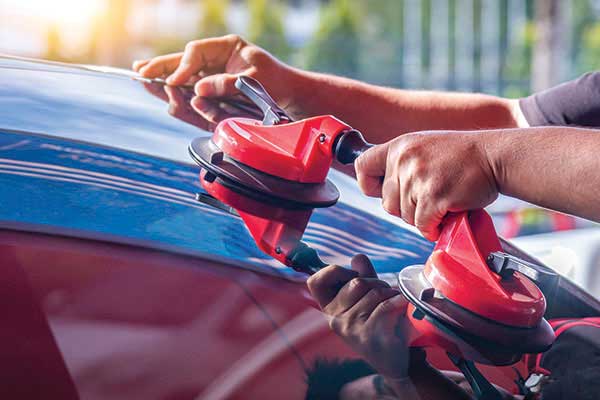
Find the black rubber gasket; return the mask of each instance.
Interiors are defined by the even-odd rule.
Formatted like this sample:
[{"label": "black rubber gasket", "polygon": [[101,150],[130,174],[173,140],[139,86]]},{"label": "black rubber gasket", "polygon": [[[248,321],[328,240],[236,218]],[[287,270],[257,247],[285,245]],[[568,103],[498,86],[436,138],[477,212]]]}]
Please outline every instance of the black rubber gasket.
[{"label": "black rubber gasket", "polygon": [[258,171],[239,162],[224,154],[216,144],[209,138],[198,138],[193,140],[189,147],[189,152],[192,158],[204,169],[218,179],[218,183],[241,194],[262,202],[272,204],[280,207],[297,208],[319,208],[333,206],[339,198],[339,191],[331,181],[327,180],[322,183],[302,183],[291,181]]},{"label": "black rubber gasket", "polygon": [[402,293],[427,319],[439,328],[460,338],[484,355],[488,354],[492,359],[495,352],[505,357],[513,352],[516,358],[521,354],[543,352],[549,349],[554,341],[554,332],[549,323],[543,318],[536,327],[528,328],[509,326],[478,315],[441,296],[428,296],[422,300],[421,293],[430,287],[422,273],[423,266],[411,266],[403,269],[399,274],[399,286]]}]

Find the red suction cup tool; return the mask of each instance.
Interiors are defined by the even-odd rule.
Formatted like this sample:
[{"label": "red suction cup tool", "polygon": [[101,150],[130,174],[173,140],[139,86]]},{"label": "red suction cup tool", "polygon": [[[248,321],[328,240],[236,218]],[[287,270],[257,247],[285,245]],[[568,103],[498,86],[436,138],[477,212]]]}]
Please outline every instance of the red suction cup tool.
[{"label": "red suction cup tool", "polygon": [[[525,353],[535,353],[547,350],[554,340],[553,330],[543,317],[546,305],[544,296],[534,281],[548,288],[556,285],[557,277],[552,271],[503,253],[490,217],[484,210],[447,215],[440,239],[425,266],[414,266],[403,269],[399,275],[399,287],[410,302],[409,318],[414,328],[410,345],[416,347],[442,347],[469,381],[478,399],[501,399],[500,394],[476,369],[472,361],[500,365],[514,363]],[[227,211],[230,207],[237,211],[260,249],[291,268],[311,274],[324,267],[316,252],[300,241],[313,208],[330,206],[338,200],[339,192],[326,177],[333,160],[346,164],[351,163],[370,146],[359,133],[332,116],[321,116],[294,122],[271,98],[257,81],[247,77],[240,77],[235,86],[263,111],[264,121],[240,118],[226,119],[217,126],[212,138],[195,139],[190,146],[190,154],[204,170],[201,174],[202,187]]]},{"label": "red suction cup tool", "polygon": [[212,138],[199,138],[193,141],[189,149],[191,155],[198,164],[208,172],[204,180],[211,181],[217,180],[221,185],[262,202],[293,208],[327,207],[335,204],[339,196],[338,189],[326,178],[334,157],[344,163],[351,163],[363,151],[371,146],[363,140],[362,135],[334,117],[329,115],[316,117],[294,122],[285,113],[271,98],[258,81],[241,75],[236,82],[237,88],[263,110],[264,121],[244,118],[231,118],[224,120],[217,125]]},{"label": "red suction cup tool", "polygon": [[228,207],[232,208],[243,220],[245,225],[258,247],[264,252],[284,264],[300,272],[312,274],[327,265],[320,259],[316,251],[301,241],[305,229],[313,209],[303,208],[292,209],[284,207],[278,207],[271,204],[262,202],[242,194],[214,181],[205,180],[208,172],[202,172],[200,176],[201,183],[210,196]]},{"label": "red suction cup tool", "polygon": [[399,282],[402,292],[410,301],[410,318],[417,332],[412,345],[419,347],[435,346],[444,348],[453,355],[483,363],[502,365],[514,363],[525,353],[536,353],[546,351],[554,341],[554,331],[543,317],[546,306],[544,295],[532,280],[544,283],[547,287],[557,282],[556,274],[545,267],[528,263],[503,253],[490,217],[484,210],[447,215],[440,238],[426,265],[405,268],[399,275]]},{"label": "red suction cup tool", "polygon": [[236,87],[262,110],[265,118],[261,121],[244,118],[229,118],[218,124],[212,138],[197,138],[190,144],[189,151],[193,159],[202,167],[201,184],[213,198],[219,201],[219,208],[233,208],[240,216],[261,250],[296,270],[311,274],[325,266],[315,251],[300,241],[313,208],[331,206],[338,200],[339,194],[337,189],[326,177],[334,158],[344,164],[352,163],[360,154],[370,147],[360,133],[332,116],[321,116],[293,122],[268,94],[258,81],[241,75],[236,82]]}]

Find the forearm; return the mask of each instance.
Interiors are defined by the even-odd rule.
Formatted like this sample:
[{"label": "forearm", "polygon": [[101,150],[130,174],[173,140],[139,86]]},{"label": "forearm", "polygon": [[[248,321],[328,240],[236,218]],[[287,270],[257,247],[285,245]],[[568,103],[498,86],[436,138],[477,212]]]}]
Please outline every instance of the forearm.
[{"label": "forearm", "polygon": [[412,371],[409,378],[399,380],[388,377],[384,377],[386,383],[396,394],[399,399],[406,400],[436,400],[440,399],[457,400],[467,400],[471,397],[451,380],[447,378],[440,372],[427,365],[416,371]]},{"label": "forearm", "polygon": [[479,94],[434,92],[386,88],[340,77],[304,71],[295,70],[292,88],[295,92],[293,112],[298,119],[315,115],[332,114],[363,132],[367,140],[374,143],[383,143],[407,132],[430,130],[469,130],[511,128],[518,127],[515,107],[518,107],[515,101]]},{"label": "forearm", "polygon": [[494,177],[501,193],[552,209],[594,220],[600,222],[600,159],[597,155],[600,151],[600,131],[596,130],[576,128],[546,127],[542,128],[518,129],[502,131],[494,131],[483,133],[483,142],[494,173]]}]

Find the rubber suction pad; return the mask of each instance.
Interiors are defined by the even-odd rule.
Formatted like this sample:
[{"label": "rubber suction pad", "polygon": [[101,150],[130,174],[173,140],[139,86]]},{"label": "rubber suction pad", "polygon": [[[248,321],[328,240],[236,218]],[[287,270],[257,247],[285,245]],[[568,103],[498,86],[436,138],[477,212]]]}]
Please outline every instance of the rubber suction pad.
[{"label": "rubber suction pad", "polygon": [[483,353],[493,355],[494,351],[500,351],[504,354],[513,353],[518,356],[527,353],[538,353],[546,351],[552,344],[554,340],[554,331],[546,320],[542,318],[538,325],[530,328],[515,327],[496,322],[471,312],[446,298],[435,290],[423,275],[423,265],[405,267],[398,275],[399,286],[404,296],[431,322],[437,327],[447,333],[451,333]]},{"label": "rubber suction pad", "polygon": [[218,183],[241,194],[262,202],[274,204],[280,207],[297,208],[314,208],[329,207],[336,203],[339,197],[339,191],[331,181],[327,180],[322,183],[302,183],[286,180],[257,170],[240,163],[223,153],[217,145],[209,138],[196,138],[189,147],[189,153],[198,164],[208,172],[204,179],[218,179]]}]

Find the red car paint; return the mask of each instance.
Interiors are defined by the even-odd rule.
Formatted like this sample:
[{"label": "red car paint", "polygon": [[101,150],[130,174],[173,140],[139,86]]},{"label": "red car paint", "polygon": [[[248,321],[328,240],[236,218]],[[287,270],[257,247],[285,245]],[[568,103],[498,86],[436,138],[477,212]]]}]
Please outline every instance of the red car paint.
[{"label": "red car paint", "polygon": [[[303,282],[295,282],[226,266],[221,264],[139,248],[76,239],[53,237],[37,234],[2,231],[0,235],[0,253],[5,271],[13,279],[3,279],[1,290],[5,307],[5,325],[19,331],[15,341],[6,336],[0,343],[1,354],[16,354],[11,363],[3,363],[1,373],[12,377],[10,398],[25,398],[146,399],[150,398],[171,399],[301,399],[304,395],[304,369],[318,357],[357,357],[354,353],[331,332],[323,315],[318,311]],[[512,368],[483,368],[493,381],[510,389],[515,376]],[[429,350],[429,359],[440,368],[453,369],[440,350]],[[33,386],[31,373],[36,373]]]}]

